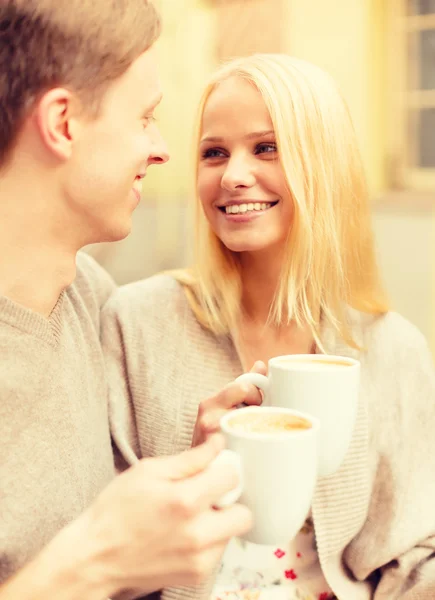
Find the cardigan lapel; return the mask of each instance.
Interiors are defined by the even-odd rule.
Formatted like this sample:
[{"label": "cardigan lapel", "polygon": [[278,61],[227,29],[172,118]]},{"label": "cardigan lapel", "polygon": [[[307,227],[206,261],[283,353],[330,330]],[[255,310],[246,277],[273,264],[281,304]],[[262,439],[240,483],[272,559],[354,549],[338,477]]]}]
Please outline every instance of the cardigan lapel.
[{"label": "cardigan lapel", "polygon": [[179,376],[176,387],[179,398],[180,413],[177,432],[173,440],[173,453],[180,452],[190,447],[198,410],[199,402],[219,392],[227,385],[236,379],[242,372],[242,367],[234,345],[231,338],[225,335],[216,336],[202,327],[194,317],[186,299],[183,299],[183,334],[178,341],[178,345],[183,349],[179,352],[178,363],[184,366],[178,370]]},{"label": "cardigan lapel", "polygon": [[[327,477],[321,478],[318,483],[313,501],[312,512],[320,561],[343,550],[346,545],[353,539],[363,525],[367,513],[370,493],[368,462],[368,417],[364,397],[360,392],[359,396],[357,414],[352,441],[342,466],[337,472]],[[361,352],[351,348],[344,343],[327,323],[322,323],[321,338],[327,353],[358,359]],[[361,314],[350,309],[349,314],[351,329],[354,338],[359,346],[363,345]]]}]

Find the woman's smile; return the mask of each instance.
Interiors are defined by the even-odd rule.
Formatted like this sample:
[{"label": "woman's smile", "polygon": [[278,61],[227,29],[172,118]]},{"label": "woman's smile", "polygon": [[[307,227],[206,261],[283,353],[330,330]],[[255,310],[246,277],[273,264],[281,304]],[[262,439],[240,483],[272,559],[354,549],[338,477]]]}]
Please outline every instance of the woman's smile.
[{"label": "woman's smile", "polygon": [[264,216],[268,212],[276,206],[279,202],[278,200],[274,201],[264,201],[250,200],[252,201],[236,202],[229,201],[226,205],[216,207],[222,214],[223,218],[234,223],[245,223]]}]

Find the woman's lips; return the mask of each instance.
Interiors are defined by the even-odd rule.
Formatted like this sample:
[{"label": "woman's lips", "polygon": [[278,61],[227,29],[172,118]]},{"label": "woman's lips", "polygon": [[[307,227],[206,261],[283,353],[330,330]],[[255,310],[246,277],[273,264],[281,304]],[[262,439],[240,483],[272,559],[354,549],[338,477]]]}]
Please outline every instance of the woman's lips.
[{"label": "woman's lips", "polygon": [[[237,222],[247,222],[257,218],[263,215],[275,207],[278,203],[278,201],[273,202],[261,203],[249,203],[230,205],[233,206],[237,206],[239,212],[226,212],[227,207],[218,207],[219,210],[227,220]],[[257,208],[259,204],[261,208]]]}]

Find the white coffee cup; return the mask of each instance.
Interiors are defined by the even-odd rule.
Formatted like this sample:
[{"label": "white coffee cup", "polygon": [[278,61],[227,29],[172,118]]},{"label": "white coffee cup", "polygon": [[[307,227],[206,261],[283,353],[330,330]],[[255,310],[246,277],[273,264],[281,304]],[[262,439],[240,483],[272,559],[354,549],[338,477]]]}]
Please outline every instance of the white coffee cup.
[{"label": "white coffee cup", "polygon": [[319,476],[327,476],[336,472],[342,463],[350,444],[356,418],[358,399],[360,371],[360,362],[347,357],[310,354],[273,357],[269,362],[269,377],[254,373],[245,373],[236,380],[252,383],[264,392],[263,406],[284,407],[302,411],[316,417],[320,422],[321,427],[319,435]]},{"label": "white coffee cup", "polygon": [[[310,510],[317,479],[317,439],[320,426],[318,420],[304,413],[290,409],[273,407],[267,408],[257,406],[242,408],[227,414],[221,419],[220,426],[226,441],[227,449],[240,457],[242,469],[242,489],[240,501],[252,511],[254,524],[252,529],[243,538],[254,543],[269,545],[287,543],[296,536],[302,527]],[[269,414],[301,418],[308,422],[309,428],[286,431],[254,432],[232,424],[232,421],[259,416],[264,417]]]}]

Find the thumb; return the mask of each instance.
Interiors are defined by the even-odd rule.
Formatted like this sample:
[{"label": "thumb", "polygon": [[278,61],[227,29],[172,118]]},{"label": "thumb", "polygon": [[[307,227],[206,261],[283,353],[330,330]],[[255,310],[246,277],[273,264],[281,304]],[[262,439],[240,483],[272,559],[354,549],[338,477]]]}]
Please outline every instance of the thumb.
[{"label": "thumb", "polygon": [[160,475],[172,480],[179,480],[191,477],[205,470],[224,447],[224,439],[220,434],[216,434],[209,437],[206,442],[191,449],[189,449],[179,454],[162,459],[160,467]]},{"label": "thumb", "polygon": [[253,366],[250,370],[250,372],[254,373],[258,373],[263,375],[267,375],[267,368],[266,364],[262,361],[256,361]]}]

